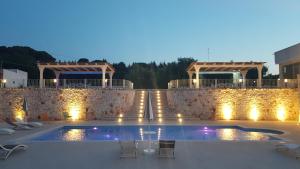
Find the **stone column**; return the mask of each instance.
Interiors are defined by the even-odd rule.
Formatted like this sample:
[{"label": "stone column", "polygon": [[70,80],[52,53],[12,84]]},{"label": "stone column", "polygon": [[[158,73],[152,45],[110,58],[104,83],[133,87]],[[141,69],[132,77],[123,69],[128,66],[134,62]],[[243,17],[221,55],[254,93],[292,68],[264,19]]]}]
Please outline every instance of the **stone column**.
[{"label": "stone column", "polygon": [[199,82],[199,78],[200,66],[196,65],[193,67],[195,68],[196,78],[196,88],[199,88],[200,86]]},{"label": "stone column", "polygon": [[59,85],[59,80],[60,72],[58,71],[53,72],[55,73],[56,82],[55,86],[56,84],[56,89]]},{"label": "stone column", "polygon": [[189,88],[192,88],[193,84],[192,85],[193,78],[192,80],[193,72],[189,71],[188,70],[189,80]]},{"label": "stone column", "polygon": [[112,90],[113,85],[112,87],[112,84],[113,76],[114,72],[111,72],[109,73],[110,81],[109,85]]},{"label": "stone column", "polygon": [[39,82],[40,88],[43,88],[44,86],[44,81],[43,77],[44,69],[46,68],[42,67],[39,67],[39,71],[40,75],[39,78]]},{"label": "stone column", "polygon": [[105,88],[106,87],[105,82],[106,68],[108,67],[104,66],[102,68],[101,66],[102,72],[102,88]]},{"label": "stone column", "polygon": [[284,77],[283,75],[284,71],[283,73],[283,68],[284,66],[280,64],[279,65],[279,76],[278,85],[277,83],[278,87],[283,87]]},{"label": "stone column", "polygon": [[244,70],[246,71],[242,71],[240,72],[242,76],[242,88],[246,88],[246,79],[247,81],[246,77],[248,70]]},{"label": "stone column", "polygon": [[262,70],[263,66],[261,65],[257,67],[258,72],[258,76],[257,87],[260,88],[262,87]]}]

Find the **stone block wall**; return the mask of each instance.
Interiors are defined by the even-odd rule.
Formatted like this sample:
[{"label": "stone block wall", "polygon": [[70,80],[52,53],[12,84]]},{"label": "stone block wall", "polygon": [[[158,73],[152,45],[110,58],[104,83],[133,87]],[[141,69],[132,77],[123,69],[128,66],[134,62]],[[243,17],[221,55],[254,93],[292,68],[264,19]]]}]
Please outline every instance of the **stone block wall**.
[{"label": "stone block wall", "polygon": [[133,103],[135,91],[133,90],[124,90],[80,89],[0,89],[0,117],[3,118],[9,117],[13,119],[17,117],[22,117],[26,113],[22,110],[23,98],[26,97],[28,104],[28,118],[31,119],[54,120],[60,120],[64,118],[63,112],[67,112],[68,116],[75,113],[78,119],[95,120],[110,117],[115,117],[119,114],[128,112]]},{"label": "stone block wall", "polygon": [[299,97],[297,89],[207,89],[193,90],[175,89],[173,90],[168,90],[167,93],[169,107],[176,113],[180,113],[184,116],[192,117],[205,120],[217,120],[224,119],[224,112],[226,111],[231,114],[231,119],[240,120],[244,120],[251,119],[254,113],[256,113],[258,120],[278,120],[279,116],[283,116],[285,120],[299,120]]}]

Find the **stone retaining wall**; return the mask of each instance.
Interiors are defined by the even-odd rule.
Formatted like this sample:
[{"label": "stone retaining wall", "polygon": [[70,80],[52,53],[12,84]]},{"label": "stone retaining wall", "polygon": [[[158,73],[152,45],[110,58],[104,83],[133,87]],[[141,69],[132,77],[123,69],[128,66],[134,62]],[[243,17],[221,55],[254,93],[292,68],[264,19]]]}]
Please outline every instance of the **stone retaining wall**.
[{"label": "stone retaining wall", "polygon": [[299,98],[297,89],[209,89],[191,90],[175,89],[173,90],[168,90],[167,93],[169,107],[176,113],[181,113],[183,116],[194,117],[205,120],[225,119],[226,113],[231,115],[231,119],[241,120],[252,119],[256,116],[257,120],[277,120],[283,118],[285,120],[299,120]]},{"label": "stone retaining wall", "polygon": [[23,97],[27,99],[29,111],[28,112],[28,118],[32,119],[53,120],[60,120],[64,118],[63,112],[67,112],[67,115],[75,116],[79,119],[84,119],[91,120],[109,117],[115,117],[119,114],[128,112],[133,102],[135,90],[119,90],[85,89],[0,89],[0,117],[2,118],[9,117],[13,119],[16,117],[24,117],[25,112],[22,111]]}]

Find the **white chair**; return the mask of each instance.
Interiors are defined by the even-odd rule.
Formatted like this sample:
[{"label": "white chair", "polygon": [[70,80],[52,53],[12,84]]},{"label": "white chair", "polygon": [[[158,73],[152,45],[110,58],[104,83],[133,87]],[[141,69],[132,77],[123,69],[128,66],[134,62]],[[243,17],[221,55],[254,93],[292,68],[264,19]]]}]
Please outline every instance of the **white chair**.
[{"label": "white chair", "polygon": [[296,144],[289,143],[283,142],[285,143],[281,143],[274,146],[277,148],[275,148],[277,152],[278,152],[294,157],[297,159],[300,159],[300,145]]},{"label": "white chair", "polygon": [[119,141],[120,146],[121,150],[120,154],[120,158],[129,158],[131,157],[136,158],[137,156],[137,144],[135,140],[133,141]]},{"label": "white chair", "polygon": [[16,118],[16,123],[21,125],[25,125],[31,127],[39,127],[43,126],[43,123],[39,122],[30,122],[24,121],[18,118]]},{"label": "white chair", "polygon": [[7,128],[0,128],[0,134],[9,134],[9,135],[14,133],[15,131],[15,130]]},{"label": "white chair", "polygon": [[1,159],[6,160],[9,156],[9,155],[15,151],[20,150],[25,150],[29,147],[26,145],[21,144],[17,144],[15,145],[0,145],[0,157]]}]

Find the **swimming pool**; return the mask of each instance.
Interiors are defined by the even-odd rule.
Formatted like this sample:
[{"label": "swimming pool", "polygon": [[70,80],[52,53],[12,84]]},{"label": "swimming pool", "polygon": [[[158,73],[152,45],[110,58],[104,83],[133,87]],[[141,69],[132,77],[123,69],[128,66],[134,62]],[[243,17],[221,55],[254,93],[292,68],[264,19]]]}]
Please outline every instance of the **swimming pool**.
[{"label": "swimming pool", "polygon": [[148,126],[144,125],[120,126],[106,126],[65,126],[32,138],[31,141],[107,141],[130,140],[158,140],[162,139],[171,140],[171,139],[178,140],[192,140],[211,141],[215,140],[234,141],[259,141],[280,140],[275,136],[284,133],[276,130],[262,129],[245,128],[238,126],[195,126],[197,125],[189,126],[163,125],[152,125]]}]

